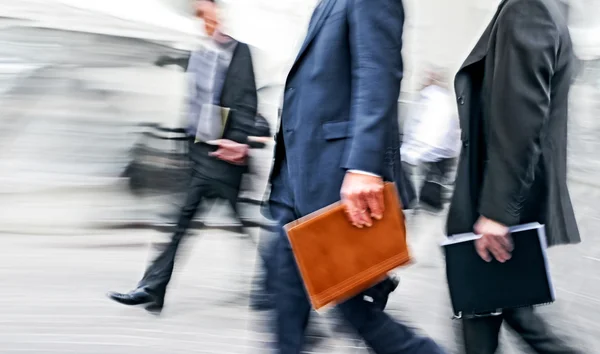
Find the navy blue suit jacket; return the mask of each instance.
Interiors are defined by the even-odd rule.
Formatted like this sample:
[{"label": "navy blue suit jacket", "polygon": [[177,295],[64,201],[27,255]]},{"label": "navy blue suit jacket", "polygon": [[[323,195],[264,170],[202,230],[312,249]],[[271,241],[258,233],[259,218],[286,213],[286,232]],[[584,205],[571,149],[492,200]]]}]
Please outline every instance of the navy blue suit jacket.
[{"label": "navy blue suit jacket", "polygon": [[400,143],[397,106],[402,75],[402,60],[401,55],[404,12],[401,0],[323,0],[313,14],[305,40],[287,77],[280,126],[276,139],[275,159],[271,181],[279,176],[282,161],[286,159],[289,175],[284,187],[276,183],[272,183],[271,200],[277,199],[282,187],[293,195],[294,207],[299,214],[304,215],[339,200],[342,181],[347,170],[352,169],[373,173],[394,181],[401,169],[399,153]]}]

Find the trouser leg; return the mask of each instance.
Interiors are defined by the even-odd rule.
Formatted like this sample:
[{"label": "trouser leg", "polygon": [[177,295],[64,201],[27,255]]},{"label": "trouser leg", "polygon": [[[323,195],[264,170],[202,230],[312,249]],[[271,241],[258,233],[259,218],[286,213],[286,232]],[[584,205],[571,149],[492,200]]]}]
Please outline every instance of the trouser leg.
[{"label": "trouser leg", "polygon": [[279,354],[300,354],[304,341],[304,336],[311,307],[295,262],[291,247],[282,226],[297,218],[293,209],[282,204],[271,202],[271,214],[278,223],[279,228],[278,239],[275,245],[277,254],[275,258],[277,262],[274,288],[275,292],[276,320],[276,330],[278,350]]},{"label": "trouser leg", "polygon": [[277,265],[276,260],[277,248],[276,250],[277,235],[272,234],[272,232],[267,230],[261,230],[260,240],[258,244],[257,273],[255,276],[251,298],[251,306],[256,309],[270,309],[274,307],[274,281],[276,277]]},{"label": "trouser leg", "polygon": [[188,135],[188,139],[181,144],[185,144],[186,156],[187,161],[185,181],[181,182],[185,189],[176,191],[167,197],[168,203],[168,209],[159,216],[166,222],[176,222],[180,212],[186,201],[187,197],[187,191],[184,187],[190,186],[193,178],[194,178],[192,153],[194,146],[194,141],[195,137]]},{"label": "trouser leg", "polygon": [[373,350],[376,354],[436,354],[446,353],[434,341],[426,337],[422,337],[417,335],[408,327],[394,320],[382,310],[378,304],[365,301],[362,293],[337,306],[346,320],[354,327],[357,332]]},{"label": "trouser leg", "polygon": [[[401,172],[406,174],[406,178],[401,179],[403,180],[401,181],[410,185],[405,188],[410,191],[411,196],[416,198],[418,189],[417,188],[418,184],[417,175],[417,166],[415,166],[405,162],[402,162],[402,167],[403,172]],[[405,210],[410,208],[414,205],[406,205]],[[414,203],[414,198],[413,198],[412,202]]]},{"label": "trouser leg", "polygon": [[464,345],[466,354],[494,354],[498,348],[499,342],[499,335],[504,316],[500,315],[501,316],[495,316],[466,319],[462,319]]},{"label": "trouser leg", "polygon": [[234,216],[240,225],[236,232],[246,236],[245,238],[255,247],[256,243],[249,233],[241,216],[239,210],[238,201],[240,188],[235,188],[228,186],[221,186],[222,191],[219,192],[222,198],[226,199],[231,208],[234,213]]},{"label": "trouser leg", "polygon": [[427,171],[425,177],[425,182],[433,182],[440,183],[441,176],[441,172],[440,169],[441,165],[440,162],[428,162],[426,163],[427,167]]},{"label": "trouser leg", "polygon": [[203,178],[194,177],[191,182],[185,203],[180,213],[176,228],[169,243],[166,247],[154,260],[147,269],[142,279],[137,287],[144,288],[161,299],[164,299],[167,286],[172,276],[177,250],[183,237],[185,236],[191,222],[195,215],[202,200],[208,191],[209,186]]},{"label": "trouser leg", "polygon": [[424,205],[426,205],[437,211],[441,210],[443,206],[442,197],[442,185],[443,175],[440,168],[441,166],[436,162],[428,162],[424,164],[426,171],[424,176],[424,180],[419,193],[419,201]]},{"label": "trouser leg", "polygon": [[542,354],[582,354],[584,353],[554,334],[544,318],[533,307],[527,307],[506,311],[504,316],[507,323],[517,334],[521,336],[528,345],[536,352]]}]

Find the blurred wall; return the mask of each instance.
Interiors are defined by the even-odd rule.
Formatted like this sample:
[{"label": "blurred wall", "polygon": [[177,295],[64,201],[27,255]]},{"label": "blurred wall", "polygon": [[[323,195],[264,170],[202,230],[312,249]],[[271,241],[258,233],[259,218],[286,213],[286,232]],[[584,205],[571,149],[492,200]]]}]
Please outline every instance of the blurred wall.
[{"label": "blurred wall", "polygon": [[[404,0],[406,15],[403,56],[405,61],[405,77],[403,82],[402,91],[408,93],[415,91],[419,85],[423,71],[432,65],[446,68],[450,77],[457,70],[493,15],[500,0]],[[304,37],[309,19],[318,0],[222,0],[224,23],[227,30],[232,36],[255,47],[255,68],[258,87],[278,87],[282,89],[287,73],[293,62],[296,53]],[[596,27],[600,22],[595,14],[600,14],[600,0],[570,0],[570,20],[578,37],[575,42],[584,48],[581,52],[589,56],[590,48],[596,48],[592,41],[600,41],[600,35],[596,36],[588,29]],[[190,12],[190,0],[159,0],[181,13]],[[268,106],[279,106],[280,92],[271,89],[263,92],[261,98]],[[270,117],[277,108],[272,108],[267,113]]]},{"label": "blurred wall", "polygon": [[[430,64],[447,67],[451,71],[458,67],[492,15],[498,1],[456,0],[452,1],[440,0],[405,0],[406,18],[404,40],[405,79],[402,91],[410,92],[418,85],[419,75],[426,66]],[[232,35],[240,40],[255,46],[264,52],[257,66],[257,79],[259,86],[282,85],[306,32],[307,25],[317,0],[289,0],[285,1],[259,0],[223,0],[227,28]]]},{"label": "blurred wall", "polygon": [[407,79],[404,84],[404,91],[413,91],[418,87],[424,70],[431,65],[446,68],[449,75],[453,76],[471,50],[493,15],[499,0],[455,0],[451,1],[437,0],[405,0],[405,5],[407,9],[407,25],[405,29],[405,43],[404,57],[407,68]]}]

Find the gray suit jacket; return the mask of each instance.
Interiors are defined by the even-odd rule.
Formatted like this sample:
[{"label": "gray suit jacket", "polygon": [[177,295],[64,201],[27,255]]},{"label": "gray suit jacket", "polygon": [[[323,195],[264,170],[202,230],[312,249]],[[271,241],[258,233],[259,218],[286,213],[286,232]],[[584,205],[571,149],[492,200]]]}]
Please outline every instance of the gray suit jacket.
[{"label": "gray suit jacket", "polygon": [[447,230],[449,235],[471,231],[476,220],[481,215],[509,226],[535,221],[545,224],[549,245],[579,243],[580,238],[567,186],[567,124],[569,87],[572,81],[573,55],[572,45],[567,26],[558,0],[503,0],[492,21],[456,76],[455,83],[463,141],[455,189],[448,217]]}]

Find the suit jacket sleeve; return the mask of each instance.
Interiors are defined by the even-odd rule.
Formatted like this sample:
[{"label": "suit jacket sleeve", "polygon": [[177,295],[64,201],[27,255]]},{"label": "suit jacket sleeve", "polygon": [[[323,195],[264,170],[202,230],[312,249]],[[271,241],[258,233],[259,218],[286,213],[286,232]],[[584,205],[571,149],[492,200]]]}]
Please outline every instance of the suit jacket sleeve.
[{"label": "suit jacket sleeve", "polygon": [[393,0],[352,0],[348,9],[352,80],[351,117],[353,132],[349,147],[348,158],[343,167],[349,170],[358,170],[382,176],[384,169],[387,135],[391,126],[389,119],[398,119],[395,113],[399,96],[402,67],[401,49],[404,14],[401,1]]},{"label": "suit jacket sleeve", "polygon": [[232,108],[234,109],[231,119],[229,130],[229,134],[230,139],[241,143],[248,144],[248,136],[254,135],[255,127],[255,120],[257,112],[257,92],[251,54],[247,45],[239,43],[245,47],[240,49],[241,59],[235,64],[241,66],[235,69],[231,68],[229,70],[239,70],[239,81],[235,81],[233,84],[238,86],[238,94]]},{"label": "suit jacket sleeve", "polygon": [[488,116],[489,122],[487,134],[487,160],[480,204],[480,214],[505,225],[515,225],[519,223],[522,207],[535,177],[535,169],[541,154],[540,141],[543,137],[543,128],[548,120],[550,108],[551,84],[559,41],[559,34],[553,19],[541,1],[520,1],[506,9],[506,13],[499,20],[494,60],[493,79],[491,83]]}]

